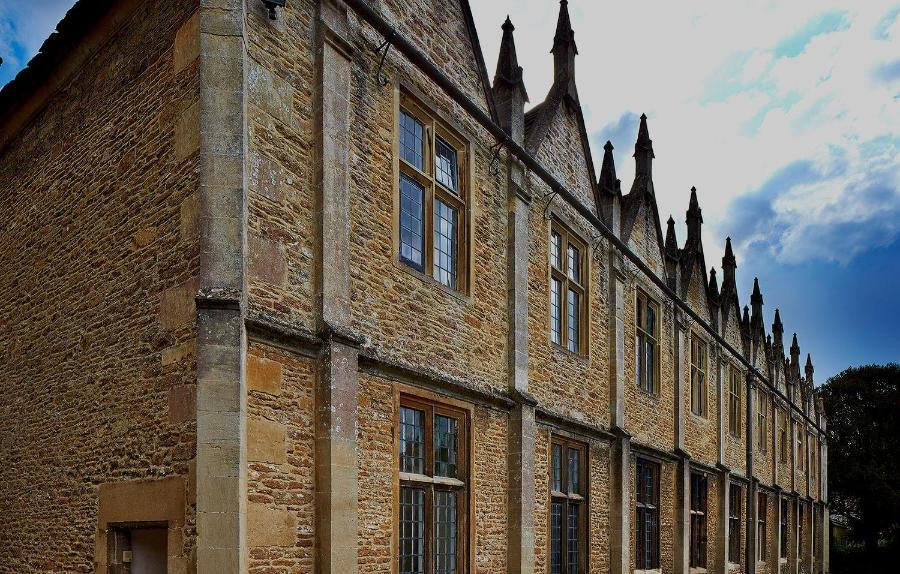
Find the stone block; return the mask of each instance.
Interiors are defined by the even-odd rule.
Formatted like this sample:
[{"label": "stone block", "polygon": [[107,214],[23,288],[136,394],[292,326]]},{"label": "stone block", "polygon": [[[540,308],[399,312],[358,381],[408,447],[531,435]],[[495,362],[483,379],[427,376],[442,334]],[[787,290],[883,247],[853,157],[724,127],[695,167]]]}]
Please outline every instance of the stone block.
[{"label": "stone block", "polygon": [[199,195],[195,193],[189,196],[182,201],[180,208],[180,227],[179,225],[180,239],[183,241],[198,240],[199,228],[198,218],[200,208]]},{"label": "stone block", "polygon": [[281,395],[282,367],[279,362],[264,358],[251,355],[247,357],[247,386],[248,390],[253,390],[262,392],[273,395]]},{"label": "stone block", "polygon": [[195,152],[199,149],[200,141],[200,107],[199,102],[195,102],[181,112],[176,122],[174,137],[174,143],[175,157],[176,161],[180,162],[191,156]]},{"label": "stone block", "polygon": [[183,24],[176,33],[174,48],[174,69],[176,74],[183,70],[191,64],[199,57],[200,47],[200,17],[199,12],[196,12]]},{"label": "stone block", "polygon": [[249,265],[248,276],[275,285],[287,285],[287,267],[279,243],[251,234],[249,238]]},{"label": "stone block", "polygon": [[248,448],[248,460],[255,462],[265,462],[279,464],[284,463],[286,458],[286,427],[280,423],[258,418],[249,418],[248,423]]},{"label": "stone block", "polygon": [[177,424],[194,419],[196,415],[196,385],[183,385],[174,388],[169,391],[168,405],[169,409],[168,418],[170,423]]},{"label": "stone block", "polygon": [[195,278],[183,284],[167,289],[160,294],[160,304],[159,319],[160,327],[166,330],[171,330],[186,324],[194,320],[196,315],[195,298],[199,281]]},{"label": "stone block", "polygon": [[186,359],[195,355],[196,351],[196,341],[193,339],[165,349],[161,352],[161,365],[166,366],[182,362]]},{"label": "stone block", "polygon": [[298,530],[298,523],[296,515],[288,510],[272,508],[260,503],[249,503],[247,511],[247,535],[249,547],[278,546],[295,546]]}]

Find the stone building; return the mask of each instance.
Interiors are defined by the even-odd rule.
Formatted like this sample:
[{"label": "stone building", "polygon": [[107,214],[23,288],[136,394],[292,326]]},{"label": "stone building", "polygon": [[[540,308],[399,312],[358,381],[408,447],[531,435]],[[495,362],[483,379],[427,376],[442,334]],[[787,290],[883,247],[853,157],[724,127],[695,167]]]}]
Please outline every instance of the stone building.
[{"label": "stone building", "polygon": [[687,201],[687,236],[679,246],[671,217],[663,230],[656,195],[651,171],[655,153],[646,116],[633,144],[637,176],[626,194],[616,176],[611,142],[595,170],[575,79],[577,44],[564,0],[551,44],[555,75],[549,93],[531,108],[508,19],[493,81],[489,79],[468,2],[372,0],[80,0],[26,69],[0,92],[0,197],[6,210],[0,247],[0,352],[4,389],[0,403],[0,572],[354,573],[820,573],[828,571],[827,446],[809,355],[803,368],[796,335],[786,356],[781,314],[767,328],[759,283],[742,310],[729,241],[718,276],[704,257],[698,192]]}]

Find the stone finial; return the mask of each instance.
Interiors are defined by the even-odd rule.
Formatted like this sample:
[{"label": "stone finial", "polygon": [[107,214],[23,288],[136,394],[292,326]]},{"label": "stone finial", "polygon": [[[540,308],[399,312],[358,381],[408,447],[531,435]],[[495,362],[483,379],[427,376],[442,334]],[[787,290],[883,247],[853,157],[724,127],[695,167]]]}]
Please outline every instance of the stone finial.
[{"label": "stone finial", "polygon": [[665,249],[667,254],[676,259],[678,256],[678,247],[675,229],[675,222],[671,214],[667,222],[667,228],[665,242]]},{"label": "stone finial", "polygon": [[719,297],[720,295],[717,277],[717,273],[715,267],[710,269],[709,276],[709,283],[708,290],[710,299],[714,304],[719,305]]},{"label": "stone finial", "polygon": [[745,305],[743,311],[742,323],[742,327],[745,331],[749,332],[750,324],[750,320],[749,307]]},{"label": "stone finial", "polygon": [[780,315],[780,310],[776,308],[773,324],[772,325],[774,348],[779,352],[779,356],[782,356],[784,351],[783,346],[783,335],[784,329]]},{"label": "stone finial", "polygon": [[800,373],[800,363],[799,365],[800,350],[796,333],[793,334],[792,343],[790,349],[790,362],[792,379],[799,379]]},{"label": "stone finial", "polygon": [[734,290],[736,283],[735,271],[737,266],[736,263],[736,259],[733,252],[730,237],[726,237],[725,253],[722,259],[723,279],[723,291],[727,290]]},{"label": "stone finial", "polygon": [[551,52],[554,56],[554,76],[557,81],[568,81],[569,95],[577,100],[577,92],[575,88],[575,71],[574,60],[578,52],[570,19],[567,0],[561,0],[558,20],[553,45]]},{"label": "stone finial", "polygon": [[812,355],[808,354],[805,366],[805,372],[807,383],[811,389],[813,385],[813,380],[814,368],[811,360],[811,356]]},{"label": "stone finial", "polygon": [[614,146],[608,140],[604,146],[604,154],[598,183],[601,190],[612,195],[616,195],[621,193],[620,184],[616,176],[616,171],[613,153]]},{"label": "stone finial", "polygon": [[492,90],[501,126],[507,131],[515,142],[521,145],[524,141],[524,107],[528,99],[523,79],[523,69],[518,63],[516,49],[513,35],[514,27],[508,16],[502,27],[503,33]]},{"label": "stone finial", "polygon": [[645,176],[649,177],[652,176],[652,161],[655,157],[647,123],[647,118],[646,114],[642,114],[640,118],[640,123],[638,135],[635,145],[634,157],[636,162],[636,177]]},{"label": "stone finial", "polygon": [[703,222],[702,215],[697,196],[696,187],[692,187],[690,196],[689,207],[686,213],[687,237],[686,248],[691,248],[695,249],[699,246],[701,238],[701,227]]}]

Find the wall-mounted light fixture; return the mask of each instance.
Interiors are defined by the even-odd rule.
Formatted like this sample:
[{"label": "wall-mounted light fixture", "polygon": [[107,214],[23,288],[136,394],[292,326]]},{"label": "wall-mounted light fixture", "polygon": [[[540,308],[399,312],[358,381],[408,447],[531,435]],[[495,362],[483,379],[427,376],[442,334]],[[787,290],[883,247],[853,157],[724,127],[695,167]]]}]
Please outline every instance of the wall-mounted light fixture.
[{"label": "wall-mounted light fixture", "polygon": [[269,16],[271,20],[275,20],[277,16],[276,15],[276,7],[280,7],[282,8],[286,5],[286,0],[263,0],[263,2],[267,8],[269,12]]}]

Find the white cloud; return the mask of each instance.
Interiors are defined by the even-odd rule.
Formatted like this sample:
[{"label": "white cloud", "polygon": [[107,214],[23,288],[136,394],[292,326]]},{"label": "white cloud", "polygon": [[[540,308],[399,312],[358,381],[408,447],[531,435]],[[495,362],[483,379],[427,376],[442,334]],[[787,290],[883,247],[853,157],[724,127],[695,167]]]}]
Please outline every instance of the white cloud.
[{"label": "white cloud", "polygon": [[[690,186],[697,186],[706,224],[705,241],[710,260],[717,261],[726,234],[740,231],[726,227],[735,222],[735,200],[757,191],[781,168],[806,159],[826,173],[830,162],[842,160],[843,175],[794,187],[767,199],[780,211],[767,239],[775,256],[786,262],[814,258],[842,260],[898,234],[897,226],[885,222],[876,202],[853,196],[852,190],[883,189],[880,200],[898,207],[898,141],[890,137],[874,159],[866,143],[894,133],[900,123],[897,101],[898,83],[873,81],[877,68],[896,61],[900,29],[897,1],[877,0],[850,3],[845,0],[720,1],[617,3],[569,0],[580,55],[576,62],[579,91],[587,116],[588,132],[594,135],[619,120],[624,112],[647,113],[657,158],[654,174],[661,216],[675,215],[681,239]],[[552,76],[551,46],[559,4],[543,0],[473,0],[472,5],[490,72],[495,62],[502,22],[508,12],[516,26],[517,49],[533,105],[544,97]],[[627,191],[634,171],[629,153],[616,167]],[[635,133],[625,140],[613,142],[618,151],[631,149]],[[599,160],[601,142],[594,140],[595,161]],[[840,232],[841,243],[828,238]],[[752,238],[734,237],[742,245]]]}]

